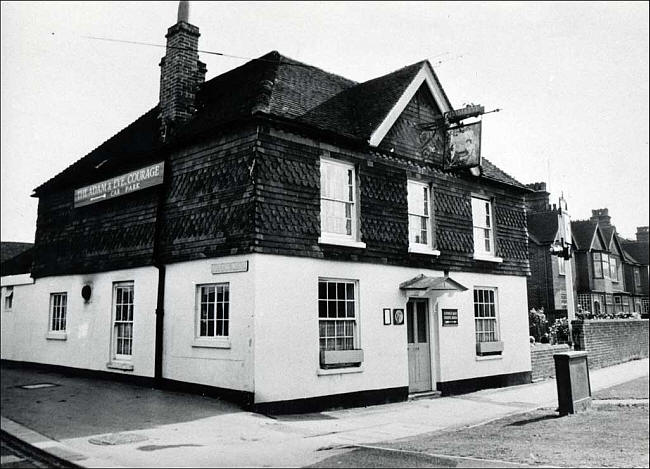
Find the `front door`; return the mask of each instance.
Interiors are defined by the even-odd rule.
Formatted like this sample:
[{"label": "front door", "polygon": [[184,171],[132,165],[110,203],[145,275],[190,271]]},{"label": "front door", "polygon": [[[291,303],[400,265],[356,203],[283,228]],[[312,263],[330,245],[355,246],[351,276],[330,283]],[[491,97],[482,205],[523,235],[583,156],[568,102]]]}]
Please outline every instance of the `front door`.
[{"label": "front door", "polygon": [[432,390],[431,367],[427,303],[427,299],[413,299],[408,301],[407,306],[407,331],[408,353],[409,377],[409,392],[423,392]]}]

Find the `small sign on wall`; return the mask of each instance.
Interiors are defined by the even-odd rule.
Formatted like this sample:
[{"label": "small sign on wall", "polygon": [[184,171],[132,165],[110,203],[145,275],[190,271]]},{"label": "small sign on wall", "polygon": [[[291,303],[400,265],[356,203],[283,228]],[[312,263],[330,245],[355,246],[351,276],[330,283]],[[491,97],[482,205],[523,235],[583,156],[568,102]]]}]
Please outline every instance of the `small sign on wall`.
[{"label": "small sign on wall", "polygon": [[384,308],[383,311],[383,324],[386,325],[391,325],[392,321],[392,312],[390,308]]},{"label": "small sign on wall", "polygon": [[458,326],[458,309],[442,309],[442,326]]},{"label": "small sign on wall", "polygon": [[393,309],[393,324],[396,325],[403,325],[404,323],[404,309],[400,308],[396,309]]},{"label": "small sign on wall", "polygon": [[240,262],[234,262],[215,264],[211,264],[211,270],[212,274],[219,274],[241,272],[248,272],[248,261],[242,261]]}]

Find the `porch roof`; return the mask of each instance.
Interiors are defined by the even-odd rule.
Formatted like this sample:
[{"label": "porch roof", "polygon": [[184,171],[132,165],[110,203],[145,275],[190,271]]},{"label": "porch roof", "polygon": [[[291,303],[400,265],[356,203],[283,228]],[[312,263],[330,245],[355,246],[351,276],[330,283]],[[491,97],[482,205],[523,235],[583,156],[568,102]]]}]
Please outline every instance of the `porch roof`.
[{"label": "porch roof", "polygon": [[423,275],[425,274],[421,274],[400,284],[400,289],[407,291],[410,293],[415,293],[419,296],[424,296],[431,292],[438,291],[466,291],[468,288],[447,276],[433,277]]}]

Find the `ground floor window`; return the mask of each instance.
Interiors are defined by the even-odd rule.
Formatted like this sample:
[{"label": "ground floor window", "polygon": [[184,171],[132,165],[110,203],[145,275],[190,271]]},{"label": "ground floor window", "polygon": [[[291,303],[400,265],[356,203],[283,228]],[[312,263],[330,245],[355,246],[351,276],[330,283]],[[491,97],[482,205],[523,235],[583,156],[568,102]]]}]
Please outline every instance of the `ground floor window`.
[{"label": "ground floor window", "polygon": [[114,321],[112,346],[113,344],[113,357],[116,359],[130,359],[132,355],[133,337],[134,286],[133,282],[120,282],[114,284],[113,301]]},{"label": "ground floor window", "polygon": [[12,309],[13,305],[13,300],[14,288],[13,286],[9,286],[4,288],[4,308],[6,311],[10,311]]},{"label": "ground floor window", "polygon": [[228,337],[229,333],[229,283],[216,284],[202,285],[198,287],[198,295],[199,311],[197,332],[197,336],[203,338],[224,337]]},{"label": "ground floor window", "polygon": [[578,305],[583,311],[587,311],[592,312],[591,297],[589,294],[583,294],[578,294],[577,297]]},{"label": "ground floor window", "polygon": [[499,341],[497,310],[496,288],[474,288],[474,308],[476,343],[491,342]]},{"label": "ground floor window", "polygon": [[50,296],[50,331],[55,332],[62,332],[66,330],[67,308],[67,293],[63,292],[64,293],[52,293]]},{"label": "ground floor window", "polygon": [[353,280],[339,280],[319,279],[318,292],[318,306],[320,350],[354,350],[357,346],[357,316],[356,295],[357,283]]}]

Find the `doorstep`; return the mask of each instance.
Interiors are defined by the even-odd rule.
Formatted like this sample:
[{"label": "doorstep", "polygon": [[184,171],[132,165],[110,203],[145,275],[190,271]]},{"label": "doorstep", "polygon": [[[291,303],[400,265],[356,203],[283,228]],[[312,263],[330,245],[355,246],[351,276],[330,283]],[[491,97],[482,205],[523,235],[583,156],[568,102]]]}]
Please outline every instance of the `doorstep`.
[{"label": "doorstep", "polygon": [[431,399],[441,397],[441,391],[434,390],[436,391],[429,391],[421,392],[409,393],[408,398],[409,401],[421,399]]}]

